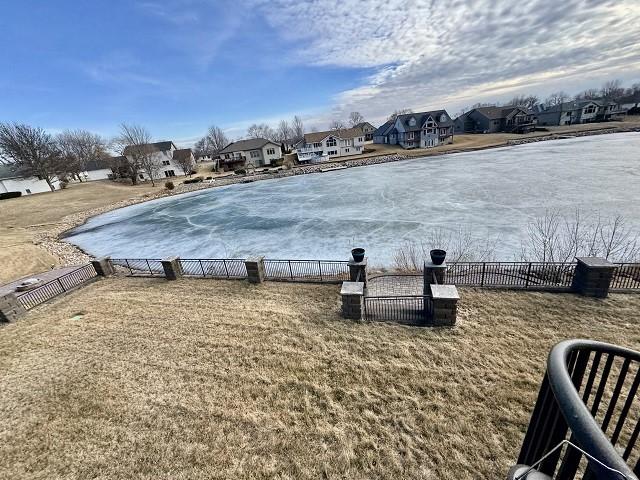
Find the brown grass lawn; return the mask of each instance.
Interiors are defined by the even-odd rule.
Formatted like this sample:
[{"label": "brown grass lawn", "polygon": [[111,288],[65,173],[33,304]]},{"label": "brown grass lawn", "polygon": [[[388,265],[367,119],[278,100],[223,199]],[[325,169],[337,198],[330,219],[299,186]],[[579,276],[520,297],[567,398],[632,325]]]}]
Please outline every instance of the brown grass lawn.
[{"label": "brown grass lawn", "polygon": [[412,328],[389,324],[356,323],[339,318],[338,287],[268,283],[256,287],[240,281],[111,278],[102,280],[35,310],[16,323],[0,326],[0,479],[45,478],[173,479],[180,478],[397,478],[460,479],[501,478],[516,457],[530,415],[550,347],[562,338],[587,337],[637,348],[640,341],[640,295],[613,295],[603,302],[567,294],[515,293],[463,290],[458,326],[452,329]]}]

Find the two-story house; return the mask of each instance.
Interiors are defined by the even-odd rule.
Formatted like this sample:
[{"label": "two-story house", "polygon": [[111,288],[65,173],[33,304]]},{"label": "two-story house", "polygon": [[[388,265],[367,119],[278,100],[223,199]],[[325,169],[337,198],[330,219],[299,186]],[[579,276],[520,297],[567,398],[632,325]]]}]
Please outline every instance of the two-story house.
[{"label": "two-story house", "polygon": [[538,125],[545,126],[567,125],[585,123],[595,122],[597,118],[600,107],[598,102],[591,100],[573,100],[575,101],[565,102],[554,106],[536,105],[534,111]]},{"label": "two-story house", "polygon": [[417,148],[429,148],[453,142],[453,122],[446,110],[432,111],[404,114],[388,121],[372,133],[374,143],[384,144],[399,145],[406,149]]},{"label": "two-story house", "polygon": [[535,118],[533,114],[522,107],[512,106],[501,107],[499,106],[488,106],[475,108],[461,115],[455,119],[454,126],[456,133],[496,133],[500,132],[509,133],[527,133],[535,129]]},{"label": "two-story house", "polygon": [[354,126],[353,128],[359,128],[362,132],[364,135],[365,141],[371,141],[373,136],[373,134],[376,129],[373,125],[368,122],[361,122]]},{"label": "two-story house", "polygon": [[[179,156],[187,154],[192,156],[191,149],[178,149],[172,141],[163,141],[139,146],[127,146],[124,150],[124,155],[127,159],[132,160],[136,149],[144,148],[150,153],[151,159],[156,166],[156,172],[150,172],[154,174],[154,178],[163,177],[169,178],[178,175],[186,175],[190,172],[184,172],[177,160]],[[146,180],[150,179],[150,174],[146,170],[142,169],[137,173],[140,180]]]},{"label": "two-story house", "polygon": [[282,157],[281,145],[263,138],[253,138],[250,139],[233,142],[226,146],[219,154],[221,167],[226,171],[251,166],[255,167],[268,166],[273,164]]},{"label": "two-story house", "polygon": [[304,134],[304,138],[295,145],[295,149],[298,156],[298,161],[302,163],[311,162],[325,161],[331,158],[361,154],[364,150],[365,134],[360,126],[352,128],[319,132],[315,132]]}]

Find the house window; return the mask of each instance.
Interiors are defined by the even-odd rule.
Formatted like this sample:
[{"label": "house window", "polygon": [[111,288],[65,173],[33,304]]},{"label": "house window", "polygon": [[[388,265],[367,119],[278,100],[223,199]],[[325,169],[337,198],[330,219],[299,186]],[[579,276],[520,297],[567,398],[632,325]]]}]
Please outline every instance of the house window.
[{"label": "house window", "polygon": [[258,151],[251,151],[250,153],[250,157],[253,158],[258,158],[260,155]]},{"label": "house window", "polygon": [[163,166],[167,166],[170,165],[170,161],[166,160],[163,160],[162,164]]},{"label": "house window", "polygon": [[174,177],[175,175],[175,174],[174,170],[166,170],[165,172],[164,170],[165,177],[169,178],[170,177]]},{"label": "house window", "polygon": [[411,117],[411,118],[408,123],[410,127],[411,126],[415,126],[416,125],[416,121],[414,117]]},{"label": "house window", "polygon": [[326,146],[329,147],[335,147],[336,145],[336,139],[332,137],[326,141]]},{"label": "house window", "polygon": [[408,140],[413,140],[414,138],[414,132],[408,132],[406,138]]},{"label": "house window", "polygon": [[139,178],[142,179],[144,179],[144,175],[143,174],[139,174]]},{"label": "house window", "polygon": [[440,122],[446,122],[447,120],[447,116],[446,114],[442,114],[440,118]]},{"label": "house window", "polygon": [[337,155],[337,151],[335,150],[330,150],[332,151],[328,151],[327,154],[331,156],[332,155]]},{"label": "house window", "polygon": [[348,148],[346,148],[345,151],[345,153],[349,153],[350,149]]},{"label": "house window", "polygon": [[361,138],[360,136],[358,140],[360,141],[358,142],[360,142],[364,141],[363,140],[362,136]]},{"label": "house window", "polygon": [[270,148],[268,149],[267,150],[267,155],[274,155],[275,153],[275,149],[271,148]]},{"label": "house window", "polygon": [[32,193],[30,189],[26,188],[28,189],[25,189],[25,190],[27,194],[31,194]]},{"label": "house window", "polygon": [[313,147],[316,148],[322,148],[322,144],[321,142],[317,142],[313,144]]}]

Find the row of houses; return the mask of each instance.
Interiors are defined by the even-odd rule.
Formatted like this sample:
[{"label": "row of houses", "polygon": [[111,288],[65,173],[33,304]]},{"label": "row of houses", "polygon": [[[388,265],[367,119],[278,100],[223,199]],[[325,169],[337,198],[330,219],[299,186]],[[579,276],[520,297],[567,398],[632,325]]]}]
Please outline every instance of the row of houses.
[{"label": "row of houses", "polygon": [[[145,145],[151,151],[151,159],[157,165],[154,178],[169,178],[179,175],[188,175],[190,171],[185,172],[180,165],[195,163],[195,158],[191,149],[178,149],[172,141],[164,141]],[[126,176],[125,163],[132,158],[132,151],[134,147],[127,147],[124,151],[124,156],[117,156],[88,162],[84,171],[79,173],[78,178],[71,178],[63,179],[55,177],[50,181],[55,191],[61,188],[63,181],[92,181],[112,179],[119,175]],[[52,191],[45,179],[25,174],[9,165],[0,165],[0,193],[19,192],[23,195],[48,192]],[[150,180],[150,174],[141,168],[138,173],[138,179],[142,181]],[[185,157],[190,158],[191,162],[182,162]]]},{"label": "row of houses", "polygon": [[[191,149],[178,149],[172,141],[157,142],[147,145],[152,152],[152,159],[157,167],[153,178],[168,178],[191,173],[183,170],[184,159],[191,159],[185,164],[193,164],[197,161],[215,161],[224,171],[279,165],[286,152],[296,153],[297,162],[303,164],[362,154],[368,143],[394,145],[407,149],[435,147],[453,142],[454,134],[469,133],[528,133],[537,127],[566,125],[617,120],[628,111],[639,114],[640,99],[633,97],[622,103],[600,100],[575,100],[552,106],[537,105],[531,110],[516,106],[488,106],[475,108],[453,119],[444,109],[398,115],[377,128],[365,121],[349,128],[306,133],[300,141],[282,144],[263,138],[256,138],[232,142],[216,155],[206,154],[195,157]],[[35,177],[22,175],[7,165],[0,165],[0,193],[21,191],[23,195],[51,191],[45,180]],[[131,155],[133,147],[126,147],[123,156],[89,162],[78,180],[87,181],[102,180],[125,175],[125,164]],[[139,180],[150,180],[150,174],[143,169],[138,172]],[[51,183],[57,190],[61,184],[58,178]]]}]

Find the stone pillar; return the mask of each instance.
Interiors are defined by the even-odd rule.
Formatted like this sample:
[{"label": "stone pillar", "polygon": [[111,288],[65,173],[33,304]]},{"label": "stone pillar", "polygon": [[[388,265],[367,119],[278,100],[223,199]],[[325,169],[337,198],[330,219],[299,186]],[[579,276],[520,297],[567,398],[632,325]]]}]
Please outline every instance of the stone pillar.
[{"label": "stone pillar", "polygon": [[432,324],[435,326],[452,326],[456,324],[457,310],[457,303],[459,299],[459,295],[457,289],[454,285],[445,285],[431,284],[429,287],[431,295],[432,309]]},{"label": "stone pillar", "polygon": [[364,282],[345,282],[342,283],[341,293],[340,291],[342,302],[342,316],[345,318],[358,320],[362,319],[364,308],[364,290],[365,286]]},{"label": "stone pillar", "polygon": [[264,282],[266,274],[265,273],[264,256],[256,256],[254,257],[250,257],[245,260],[245,264],[246,268],[248,281],[256,284]]},{"label": "stone pillar", "polygon": [[348,263],[350,274],[350,282],[362,282],[366,288],[367,282],[367,258],[365,257],[362,262],[357,262],[352,259],[350,259]]},{"label": "stone pillar", "polygon": [[603,258],[595,257],[576,257],[577,263],[576,268],[572,282],[572,290],[584,296],[602,298],[606,298],[608,295],[610,284],[616,268],[616,265]]},{"label": "stone pillar", "polygon": [[160,260],[163,267],[166,279],[169,280],[176,280],[183,275],[179,257],[175,256]]},{"label": "stone pillar", "polygon": [[19,317],[26,313],[25,309],[20,303],[14,293],[9,293],[4,295],[0,296],[0,323],[14,321]]},{"label": "stone pillar", "polygon": [[[436,265],[429,261],[425,261],[423,270],[424,282],[424,294],[429,295],[430,293],[428,289],[429,285],[436,283],[441,285],[445,283],[444,280],[445,273],[447,266],[445,261],[440,265]],[[435,275],[435,281],[433,280]]]},{"label": "stone pillar", "polygon": [[107,277],[113,275],[115,271],[112,263],[109,257],[101,257],[99,258],[94,258],[91,262],[98,276]]}]

